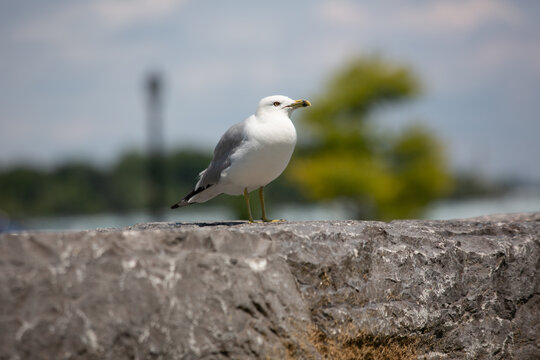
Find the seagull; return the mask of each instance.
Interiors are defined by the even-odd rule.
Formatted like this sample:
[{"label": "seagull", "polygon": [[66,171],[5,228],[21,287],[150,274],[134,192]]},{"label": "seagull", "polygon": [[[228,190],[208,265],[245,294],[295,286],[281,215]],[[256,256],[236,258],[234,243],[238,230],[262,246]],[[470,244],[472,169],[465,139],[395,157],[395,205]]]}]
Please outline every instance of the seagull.
[{"label": "seagull", "polygon": [[296,144],[297,136],[295,128],[289,116],[297,108],[311,106],[310,102],[306,100],[293,100],[288,97],[279,95],[264,97],[259,103],[255,113],[243,121],[231,126],[220,139],[214,151],[213,158],[208,167],[199,174],[198,180],[193,190],[180,201],[170,207],[174,209],[196,203],[203,203],[221,194],[236,195],[243,194],[248,212],[249,222],[253,222],[249,200],[249,193],[256,189],[260,190],[259,195],[263,222],[271,222],[266,215],[264,200],[264,187],[279,176],[284,170],[288,164]]}]

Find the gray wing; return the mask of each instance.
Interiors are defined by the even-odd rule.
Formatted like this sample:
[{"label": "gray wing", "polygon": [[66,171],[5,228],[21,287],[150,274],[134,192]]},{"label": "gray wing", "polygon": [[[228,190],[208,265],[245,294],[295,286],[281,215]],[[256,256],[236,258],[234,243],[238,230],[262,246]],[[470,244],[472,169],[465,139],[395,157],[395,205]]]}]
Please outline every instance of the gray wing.
[{"label": "gray wing", "polygon": [[222,136],[215,149],[213,158],[208,168],[203,171],[199,174],[199,179],[193,191],[188,194],[179,202],[171,206],[172,209],[189,205],[190,204],[189,200],[194,196],[214,185],[219,181],[222,171],[231,165],[231,156],[241,145],[245,139],[245,133],[246,119],[244,121],[236,124],[229,128],[223,136]]},{"label": "gray wing", "polygon": [[245,139],[245,132],[246,120],[245,120],[230,127],[221,138],[215,148],[213,158],[207,169],[200,173],[200,179],[197,183],[196,188],[200,187],[205,188],[217,183],[219,181],[222,171],[231,165],[231,156],[244,141]]}]

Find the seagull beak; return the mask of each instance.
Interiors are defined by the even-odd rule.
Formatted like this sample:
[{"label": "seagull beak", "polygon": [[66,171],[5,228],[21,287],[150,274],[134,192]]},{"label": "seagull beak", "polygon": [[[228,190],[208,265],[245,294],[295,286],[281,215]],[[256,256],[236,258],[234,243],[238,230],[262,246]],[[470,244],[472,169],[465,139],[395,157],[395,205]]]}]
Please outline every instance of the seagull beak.
[{"label": "seagull beak", "polygon": [[300,107],[304,107],[311,106],[311,104],[308,100],[298,99],[300,100],[296,100],[291,104],[284,107],[286,107],[295,109]]}]

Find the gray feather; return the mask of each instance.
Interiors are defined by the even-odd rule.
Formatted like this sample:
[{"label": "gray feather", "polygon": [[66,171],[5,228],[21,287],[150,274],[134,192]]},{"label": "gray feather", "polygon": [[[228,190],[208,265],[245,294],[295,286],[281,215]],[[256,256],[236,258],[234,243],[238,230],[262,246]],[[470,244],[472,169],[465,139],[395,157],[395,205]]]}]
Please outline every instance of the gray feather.
[{"label": "gray feather", "polygon": [[203,170],[199,175],[199,179],[193,191],[188,194],[179,202],[171,206],[172,209],[185,206],[190,205],[190,199],[194,196],[204,191],[214,185],[218,183],[222,172],[230,166],[231,162],[231,157],[244,141],[245,137],[244,132],[246,119],[244,121],[231,126],[221,138],[214,151],[214,156],[207,169]]},{"label": "gray feather", "polygon": [[200,179],[197,184],[196,188],[202,187],[204,188],[216,184],[219,180],[222,172],[231,165],[231,157],[237,149],[238,149],[245,139],[245,121],[232,125],[221,138],[215,148],[213,158],[207,169],[200,173]]}]

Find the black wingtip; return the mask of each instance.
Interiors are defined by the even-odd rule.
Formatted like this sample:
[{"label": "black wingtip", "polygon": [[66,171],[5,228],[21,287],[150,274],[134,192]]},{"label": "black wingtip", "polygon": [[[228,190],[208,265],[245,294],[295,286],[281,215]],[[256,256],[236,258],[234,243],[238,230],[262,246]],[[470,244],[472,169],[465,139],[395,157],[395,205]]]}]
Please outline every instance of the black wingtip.
[{"label": "black wingtip", "polygon": [[186,206],[191,204],[189,201],[193,196],[209,188],[209,187],[213,185],[214,184],[209,184],[203,187],[200,187],[194,190],[184,197],[180,202],[175,204],[171,206],[171,209],[175,209],[177,208]]}]

